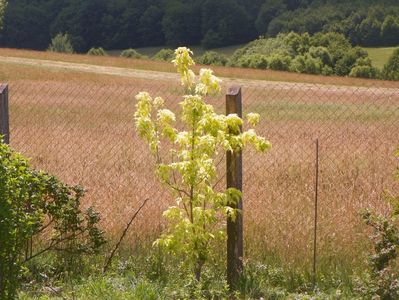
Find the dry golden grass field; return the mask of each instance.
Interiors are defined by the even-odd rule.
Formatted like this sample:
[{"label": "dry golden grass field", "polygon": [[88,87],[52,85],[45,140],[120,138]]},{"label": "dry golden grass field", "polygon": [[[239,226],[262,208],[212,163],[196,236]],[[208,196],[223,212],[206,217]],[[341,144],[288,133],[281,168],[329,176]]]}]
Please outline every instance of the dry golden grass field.
[{"label": "dry golden grass field", "polygon": [[[240,84],[243,90],[244,111],[256,111],[262,115],[262,122],[258,130],[272,142],[274,148],[267,154],[244,153],[244,215],[248,251],[274,255],[287,264],[309,267],[312,255],[313,207],[315,188],[315,140],[319,138],[320,150],[319,229],[318,234],[319,254],[323,263],[339,268],[341,264],[351,267],[363,259],[362,254],[366,246],[366,229],[358,216],[361,209],[371,207],[383,212],[388,209],[381,196],[385,190],[399,191],[391,176],[398,162],[393,156],[393,151],[399,144],[399,83],[378,81],[293,74],[282,72],[221,68],[214,68],[217,75],[236,79],[225,79],[223,85]],[[57,175],[69,183],[83,185],[88,191],[85,204],[96,206],[103,216],[103,224],[110,237],[116,237],[122,230],[132,213],[146,197],[151,199],[150,203],[135,222],[129,236],[130,241],[147,238],[151,233],[160,229],[161,213],[172,199],[156,181],[147,147],[135,134],[133,118],[135,101],[134,96],[140,91],[148,91],[153,95],[163,96],[171,109],[178,109],[181,93],[180,87],[174,76],[158,73],[156,77],[151,77],[153,73],[130,73],[125,69],[107,74],[87,65],[123,68],[172,72],[172,64],[109,57],[103,58],[6,49],[0,49],[0,80],[10,84],[10,106],[11,146],[30,158],[33,165]],[[85,64],[72,69],[58,65],[47,65],[6,60],[10,56],[15,57]],[[209,100],[223,113],[224,103],[223,96]]]}]

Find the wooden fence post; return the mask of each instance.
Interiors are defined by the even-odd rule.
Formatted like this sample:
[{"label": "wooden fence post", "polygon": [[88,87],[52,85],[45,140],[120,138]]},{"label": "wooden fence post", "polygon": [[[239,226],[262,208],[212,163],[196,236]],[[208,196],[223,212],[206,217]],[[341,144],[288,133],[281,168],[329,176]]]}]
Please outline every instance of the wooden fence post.
[{"label": "wooden fence post", "polygon": [[9,115],[8,94],[8,85],[6,84],[0,84],[0,135],[2,135],[5,143],[8,144],[10,143],[9,119]]},{"label": "wooden fence post", "polygon": [[[230,218],[227,219],[227,281],[230,289],[236,289],[239,278],[243,271],[243,205],[241,198],[237,204],[231,207],[241,210],[234,221]],[[242,178],[243,174],[242,161],[242,153],[232,153],[228,151],[226,155],[226,166],[227,170],[226,174],[227,180],[227,188],[235,188],[242,191]],[[242,105],[241,88],[237,86],[233,86],[228,89],[226,97],[226,114],[236,114],[240,117],[242,117]]]}]

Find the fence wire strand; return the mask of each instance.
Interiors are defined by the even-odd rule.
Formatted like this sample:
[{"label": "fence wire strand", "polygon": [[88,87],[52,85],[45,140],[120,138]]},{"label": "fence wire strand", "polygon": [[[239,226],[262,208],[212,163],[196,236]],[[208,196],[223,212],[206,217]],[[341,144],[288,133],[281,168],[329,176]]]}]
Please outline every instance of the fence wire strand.
[{"label": "fence wire strand", "polygon": [[[279,253],[286,262],[299,262],[310,265],[312,246],[315,153],[314,144],[317,138],[320,144],[319,237],[317,242],[321,256],[330,257],[345,251],[355,257],[362,251],[365,229],[358,214],[363,208],[372,207],[384,213],[388,208],[382,197],[384,190],[399,191],[391,175],[398,163],[392,154],[399,145],[399,89],[376,84],[364,87],[258,81],[260,82],[242,82],[244,114],[251,111],[261,113],[262,121],[257,131],[271,141],[274,149],[263,155],[247,149],[244,154],[244,217],[246,241],[254,247],[258,245],[266,252]],[[147,90],[151,95],[165,97],[168,108],[178,111],[182,91],[178,84],[165,80],[122,82],[63,80],[56,78],[50,81],[32,80],[16,80],[10,83],[10,111],[11,145],[30,159],[34,166],[56,175],[68,183],[83,185],[88,191],[84,205],[93,205],[101,212],[104,226],[111,237],[118,236],[127,222],[133,209],[146,198],[150,199],[147,207],[137,219],[131,236],[143,238],[159,230],[162,222],[161,213],[173,201],[156,180],[153,169],[154,164],[146,145],[137,136],[134,129],[135,94]],[[224,95],[210,100],[220,114],[224,111]]]}]

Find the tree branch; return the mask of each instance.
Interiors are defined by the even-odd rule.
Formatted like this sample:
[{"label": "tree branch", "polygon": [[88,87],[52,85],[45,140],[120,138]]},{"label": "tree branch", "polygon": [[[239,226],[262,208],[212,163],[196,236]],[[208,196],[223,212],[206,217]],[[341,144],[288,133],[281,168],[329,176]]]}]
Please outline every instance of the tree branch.
[{"label": "tree branch", "polygon": [[105,264],[103,269],[103,273],[105,273],[108,269],[112,259],[113,258],[115,253],[118,249],[122,241],[126,235],[128,230],[130,227],[132,223],[137,216],[141,210],[146,204],[149,199],[147,198],[133,215],[131,219],[128,223],[121,236],[119,240],[116,245],[112,251]]}]

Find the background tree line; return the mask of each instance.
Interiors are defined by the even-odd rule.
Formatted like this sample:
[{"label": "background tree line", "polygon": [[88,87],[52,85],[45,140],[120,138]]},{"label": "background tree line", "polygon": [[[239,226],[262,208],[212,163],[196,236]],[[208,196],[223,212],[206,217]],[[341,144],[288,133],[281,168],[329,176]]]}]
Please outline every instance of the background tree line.
[{"label": "background tree line", "polygon": [[149,46],[165,45],[169,46],[201,44],[207,48],[211,48],[247,42],[261,35],[274,37],[281,32],[315,33],[321,31],[335,31],[345,34],[353,44],[369,46],[373,45],[397,45],[399,41],[399,2],[392,0],[355,0],[350,2],[343,0],[210,0],[89,0],[10,0],[6,12],[0,40],[2,46],[21,48],[46,49],[54,36],[59,33],[68,33],[71,37],[74,49],[80,52],[85,52],[92,47],[103,47],[107,49],[122,49]]}]

